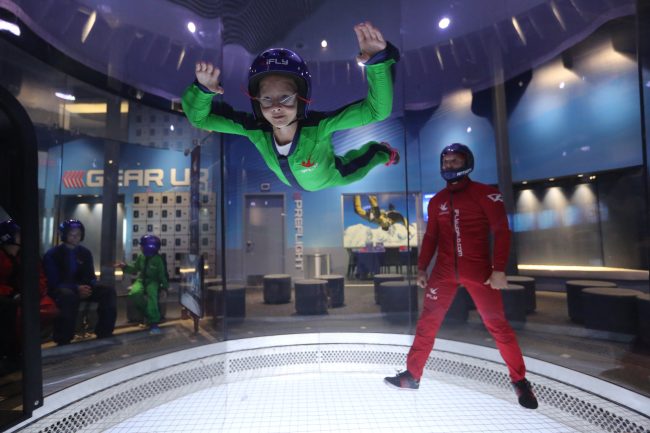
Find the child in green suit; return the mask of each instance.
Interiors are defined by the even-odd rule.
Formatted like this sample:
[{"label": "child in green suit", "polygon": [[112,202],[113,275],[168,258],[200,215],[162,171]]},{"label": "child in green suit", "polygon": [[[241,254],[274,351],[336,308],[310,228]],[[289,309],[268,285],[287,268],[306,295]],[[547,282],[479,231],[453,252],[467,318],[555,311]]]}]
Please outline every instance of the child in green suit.
[{"label": "child in green suit", "polygon": [[117,266],[123,269],[124,273],[134,274],[138,274],[135,282],[130,288],[128,296],[132,299],[136,307],[143,313],[146,322],[150,327],[150,332],[153,336],[162,332],[157,324],[160,322],[160,313],[158,303],[158,296],[159,290],[165,290],[169,287],[166,265],[162,257],[158,254],[161,244],[160,238],[148,234],[141,237],[140,242],[141,252],[132,265],[121,263]]},{"label": "child in green suit", "polygon": [[219,83],[220,69],[205,61],[196,64],[196,80],[185,92],[182,99],[183,109],[191,124],[202,129],[245,136],[253,143],[268,166],[283,183],[309,192],[336,186],[346,185],[361,179],[379,164],[392,165],[399,161],[399,153],[386,142],[370,142],[343,155],[335,155],[331,138],[335,131],[359,127],[386,119],[392,111],[393,87],[391,66],[400,58],[397,49],[385,40],[377,28],[368,22],[355,25],[360,51],[357,61],[364,64],[369,90],[366,98],[329,113],[309,111],[311,88],[311,76],[303,59],[293,51],[283,48],[268,49],[256,57],[249,70],[248,95],[251,99],[253,114],[237,112],[223,102],[213,104],[214,95],[225,93]]}]

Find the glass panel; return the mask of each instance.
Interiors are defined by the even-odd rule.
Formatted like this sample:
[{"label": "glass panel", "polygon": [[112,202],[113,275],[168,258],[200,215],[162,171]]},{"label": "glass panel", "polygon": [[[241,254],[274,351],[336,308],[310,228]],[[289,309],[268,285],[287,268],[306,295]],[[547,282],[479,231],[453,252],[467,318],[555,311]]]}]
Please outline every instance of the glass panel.
[{"label": "glass panel", "polygon": [[[599,299],[585,298],[570,280],[606,281],[648,296],[647,138],[648,58],[635,20],[647,21],[647,11],[637,15],[635,2],[575,1],[477,2],[335,2],[287,2],[273,11],[251,8],[235,20],[227,13],[212,19],[178,4],[159,6],[169,13],[152,20],[163,27],[149,28],[147,4],[103,12],[87,40],[78,40],[87,17],[75,9],[70,19],[74,40],[32,2],[24,2],[24,13],[38,22],[48,41],[66,54],[55,68],[16,44],[1,39],[0,77],[31,115],[39,141],[39,203],[41,255],[62,241],[57,226],[68,218],[82,221],[98,284],[116,296],[116,337],[95,342],[99,310],[75,311],[72,349],[60,348],[49,334],[42,341],[46,395],[104,371],[161,354],[222,340],[299,333],[340,332],[415,334],[418,313],[436,311],[421,322],[429,335],[494,348],[496,340],[508,360],[510,379],[520,379],[522,370],[509,327],[503,324],[501,304],[525,355],[593,375],[648,395],[645,338],[632,313],[601,321]],[[387,68],[381,55],[362,67],[354,57],[361,50],[354,26],[367,19],[400,51],[401,61]],[[158,283],[123,264],[149,266],[148,247],[159,254]],[[293,70],[292,58],[275,53],[256,62],[256,55],[272,46],[295,50],[306,63]],[[195,62],[202,60],[220,68],[220,76],[198,76],[204,87],[195,86],[181,96],[196,77]],[[456,142],[467,146],[472,154],[455,146],[460,165],[441,166],[441,151]],[[493,292],[484,281],[507,276],[516,286]],[[195,275],[195,255],[204,258],[203,285],[188,276]],[[184,308],[178,299],[190,291],[199,309]],[[73,59],[94,67],[96,72],[74,67]],[[281,72],[272,79],[258,73],[266,68]],[[275,102],[261,110],[260,96]],[[198,194],[190,194],[194,172]],[[186,31],[190,18],[198,32]],[[70,362],[66,349],[80,355]]]}]

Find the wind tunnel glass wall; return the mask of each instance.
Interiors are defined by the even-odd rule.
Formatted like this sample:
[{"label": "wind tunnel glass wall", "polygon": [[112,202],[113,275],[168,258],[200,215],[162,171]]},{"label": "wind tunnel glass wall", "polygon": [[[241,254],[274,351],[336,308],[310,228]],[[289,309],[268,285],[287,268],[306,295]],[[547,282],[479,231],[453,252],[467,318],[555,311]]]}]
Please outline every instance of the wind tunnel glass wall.
[{"label": "wind tunnel glass wall", "polygon": [[[648,293],[648,229],[634,7],[633,1],[612,7],[603,2],[528,2],[504,11],[486,4],[476,11],[455,3],[452,9],[434,2],[329,2],[318,3],[306,11],[281,9],[296,20],[245,40],[227,39],[205,48],[195,41],[182,60],[160,66],[174,85],[166,88],[160,76],[154,79],[170,102],[168,111],[95,87],[43,63],[3,39],[0,76],[32,116],[39,140],[39,177],[42,253],[59,242],[56,226],[66,218],[82,219],[100,279],[112,280],[114,262],[137,260],[141,235],[158,235],[170,284],[158,306],[164,318],[162,335],[149,335],[146,319],[127,294],[137,277],[115,272],[118,312],[115,341],[101,346],[93,337],[92,318],[82,318],[72,347],[80,352],[78,360],[102,365],[90,375],[152,356],[225,339],[310,332],[388,332],[413,334],[426,294],[416,287],[417,261],[428,224],[446,209],[428,210],[428,202],[447,185],[440,174],[440,151],[453,142],[469,145],[476,163],[470,179],[499,188],[507,210],[512,238],[507,274],[535,278],[535,303],[507,311],[525,354],[605,378],[636,391],[650,393],[645,383],[625,374],[608,375],[593,367],[595,363],[617,372],[628,359],[636,371],[647,372],[647,363],[635,342],[644,340],[631,330],[594,332],[589,322],[574,322],[569,315],[565,282],[572,279],[606,280],[641,293]],[[328,114],[309,117],[310,122],[336,115],[338,109],[368,96],[368,72],[354,60],[359,50],[353,26],[366,18],[402,53],[394,67],[392,113],[385,119],[363,119],[331,136],[332,153],[354,159],[368,142],[387,143],[400,153],[399,164],[378,164],[354,182],[306,192],[298,180],[339,172],[335,162],[306,154],[297,160],[290,179],[271,142],[257,148],[245,134],[222,134],[195,128],[178,109],[183,90],[194,81],[193,62],[204,59],[221,66],[224,94],[216,96],[211,110],[218,112],[226,103],[236,111],[251,113],[253,102],[245,91],[248,68],[258,52],[271,47],[288,47],[302,54],[311,73],[310,110]],[[438,336],[493,347],[493,342],[465,293],[460,291]],[[73,382],[79,368],[45,335],[42,345],[47,393]],[[105,202],[105,171],[114,162],[119,169],[114,202]],[[190,276],[196,271],[195,254],[204,257],[202,292]],[[115,56],[130,60],[136,75],[138,41]],[[116,234],[110,245],[101,237],[107,215]],[[136,80],[115,63],[115,80]],[[301,125],[301,139],[310,140],[311,122]],[[315,146],[329,146],[327,134],[315,136]],[[384,292],[382,278],[402,280]],[[442,30],[437,20],[451,15],[451,26]],[[201,316],[196,335],[192,313]],[[193,174],[199,196],[191,196]],[[106,148],[119,149],[108,158]]]}]

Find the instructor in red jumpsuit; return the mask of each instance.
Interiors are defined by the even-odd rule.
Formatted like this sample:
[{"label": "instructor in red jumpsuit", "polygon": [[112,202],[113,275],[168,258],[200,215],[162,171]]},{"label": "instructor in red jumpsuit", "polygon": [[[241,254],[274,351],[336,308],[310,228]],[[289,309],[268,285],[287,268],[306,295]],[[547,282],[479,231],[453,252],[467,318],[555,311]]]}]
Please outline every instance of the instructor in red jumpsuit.
[{"label": "instructor in red jumpsuit", "polygon": [[[393,377],[385,378],[386,383],[400,388],[417,389],[426,362],[432,349],[439,328],[459,286],[464,286],[470,294],[485,325],[492,336],[508,368],[510,377],[520,404],[529,409],[536,409],[538,404],[530,384],[525,378],[526,371],[521,351],[513,331],[505,317],[500,289],[507,286],[505,270],[509,253],[511,234],[501,193],[493,187],[473,181],[468,177],[474,166],[474,159],[471,150],[463,144],[455,143],[443,149],[440,159],[442,176],[447,182],[447,186],[433,197],[428,204],[428,225],[424,236],[418,261],[417,284],[425,290],[423,311],[417,325],[415,338],[407,358],[407,370]],[[426,269],[437,250],[437,256],[433,270],[427,279]],[[490,232],[494,238],[494,249],[490,255]]]}]

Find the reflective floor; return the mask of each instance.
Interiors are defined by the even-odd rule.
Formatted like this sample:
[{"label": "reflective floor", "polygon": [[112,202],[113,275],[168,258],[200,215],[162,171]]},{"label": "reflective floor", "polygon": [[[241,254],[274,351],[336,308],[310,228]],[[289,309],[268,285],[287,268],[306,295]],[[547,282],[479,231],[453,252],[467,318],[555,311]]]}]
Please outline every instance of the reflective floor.
[{"label": "reflective floor", "polygon": [[[207,345],[142,359],[124,368],[106,369],[103,374],[64,388],[46,398],[44,407],[36,411],[34,421],[19,431],[34,432],[66,431],[105,432],[353,432],[366,431],[389,432],[610,432],[645,433],[650,430],[650,422],[643,407],[650,407],[650,400],[603,381],[548,363],[529,358],[529,377],[540,403],[538,410],[528,410],[519,406],[498,351],[477,345],[440,339],[427,364],[419,391],[398,390],[385,384],[383,378],[403,366],[411,340],[411,336],[385,333],[307,333],[242,339]],[[168,324],[163,334],[168,338],[182,334],[177,325]],[[616,403],[616,399],[624,400],[634,411]],[[124,346],[138,346],[137,341],[131,341]]]},{"label": "reflective floor", "polygon": [[375,374],[331,373],[290,375],[255,379],[213,387],[164,404],[128,419],[105,431],[113,433],[138,433],[190,431],[195,432],[450,432],[499,432],[503,433],[526,432],[554,433],[579,431],[564,425],[538,412],[527,410],[517,404],[513,395],[510,402],[456,385],[436,380],[423,379],[419,391],[401,391],[384,384],[381,376]]}]

